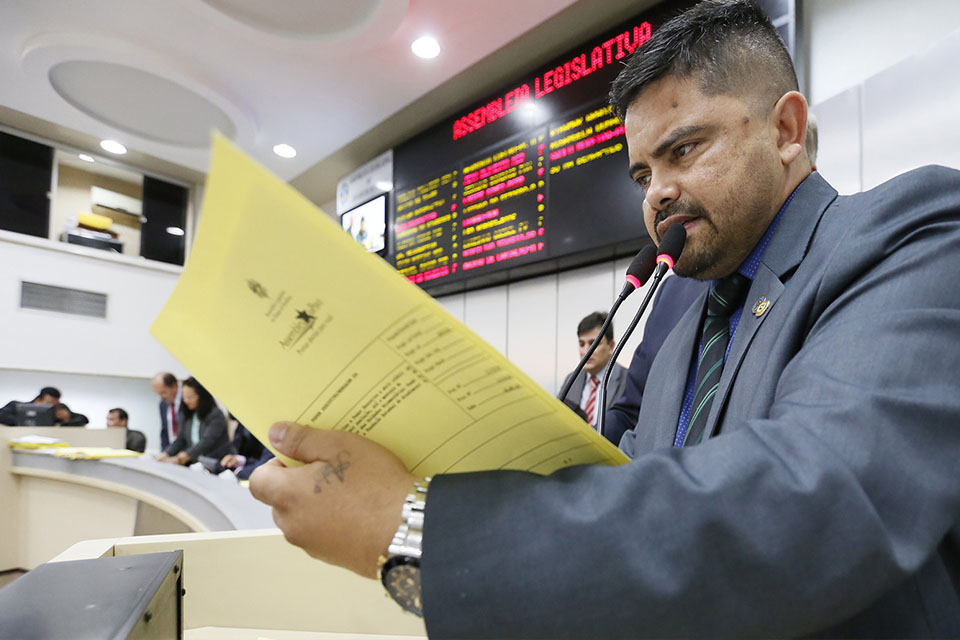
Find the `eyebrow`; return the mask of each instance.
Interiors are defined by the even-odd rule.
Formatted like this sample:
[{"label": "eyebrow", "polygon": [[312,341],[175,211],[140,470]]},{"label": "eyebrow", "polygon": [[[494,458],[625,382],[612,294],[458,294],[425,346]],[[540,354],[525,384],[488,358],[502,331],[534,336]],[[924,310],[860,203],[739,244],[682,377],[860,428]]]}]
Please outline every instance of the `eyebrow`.
[{"label": "eyebrow", "polygon": [[[662,156],[681,139],[694,135],[699,134],[709,128],[705,125],[689,125],[675,128],[662,143],[661,142],[651,155],[655,159]],[[641,170],[647,168],[646,163],[637,162],[629,166],[628,172],[631,177]]]}]

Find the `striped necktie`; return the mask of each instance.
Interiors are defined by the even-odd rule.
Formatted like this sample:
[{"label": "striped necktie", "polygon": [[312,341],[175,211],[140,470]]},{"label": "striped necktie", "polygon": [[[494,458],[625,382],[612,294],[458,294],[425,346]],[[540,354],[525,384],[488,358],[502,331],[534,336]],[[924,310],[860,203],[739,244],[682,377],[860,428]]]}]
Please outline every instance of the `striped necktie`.
[{"label": "striped necktie", "polygon": [[596,421],[596,413],[598,389],[598,385],[599,381],[597,377],[593,375],[589,375],[588,383],[591,385],[587,403],[584,408],[589,424],[595,425]]},{"label": "striped necktie", "polygon": [[707,307],[701,335],[702,348],[698,364],[694,398],[691,408],[691,415],[683,443],[684,446],[698,444],[703,438],[713,399],[718,389],[729,340],[729,322],[731,314],[740,307],[750,285],[751,281],[737,272],[730,276],[719,280],[708,296]]}]

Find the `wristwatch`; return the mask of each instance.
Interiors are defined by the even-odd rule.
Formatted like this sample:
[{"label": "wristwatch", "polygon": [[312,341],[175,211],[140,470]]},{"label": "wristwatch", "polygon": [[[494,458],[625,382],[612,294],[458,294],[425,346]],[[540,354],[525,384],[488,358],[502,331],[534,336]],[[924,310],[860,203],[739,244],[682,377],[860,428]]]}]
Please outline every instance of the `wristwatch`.
[{"label": "wristwatch", "polygon": [[402,512],[402,521],[389,546],[387,554],[379,558],[379,576],[388,594],[404,609],[420,617],[424,616],[421,595],[420,562],[422,547],[422,536],[426,494],[431,478],[414,481],[411,493],[406,496]]}]

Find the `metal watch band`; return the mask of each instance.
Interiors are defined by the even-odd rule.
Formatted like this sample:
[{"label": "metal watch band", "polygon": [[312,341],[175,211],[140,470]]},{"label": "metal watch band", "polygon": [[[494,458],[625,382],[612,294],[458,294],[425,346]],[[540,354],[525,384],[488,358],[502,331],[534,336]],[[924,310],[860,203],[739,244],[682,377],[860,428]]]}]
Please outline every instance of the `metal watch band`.
[{"label": "metal watch band", "polygon": [[402,521],[398,528],[388,549],[388,557],[400,555],[420,559],[422,551],[422,533],[423,529],[426,494],[432,478],[428,477],[421,480],[415,480],[411,492],[406,496],[402,510]]}]

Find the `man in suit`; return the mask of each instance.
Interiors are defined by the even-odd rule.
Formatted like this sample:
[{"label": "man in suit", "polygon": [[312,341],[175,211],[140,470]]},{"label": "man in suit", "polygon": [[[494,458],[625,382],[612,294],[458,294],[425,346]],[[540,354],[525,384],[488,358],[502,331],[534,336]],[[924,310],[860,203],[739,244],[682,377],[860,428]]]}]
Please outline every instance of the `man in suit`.
[{"label": "man in suit", "polygon": [[[404,557],[407,569],[411,609],[423,604],[428,634],[438,637],[701,637],[705,636],[960,637],[960,490],[956,466],[960,447],[960,344],[956,339],[960,322],[960,173],[938,167],[915,170],[863,194],[842,198],[815,172],[803,148],[807,108],[785,48],[763,12],[750,2],[709,0],[664,23],[627,63],[612,90],[612,103],[624,122],[632,177],[644,191],[643,215],[651,236],[659,240],[671,225],[684,224],[688,241],[674,268],[679,275],[715,281],[688,309],[655,358],[636,430],[626,433],[620,446],[634,458],[624,467],[577,466],[543,477],[515,471],[436,476],[426,489],[406,490],[415,479],[387,452],[360,437],[279,423],[269,431],[277,451],[311,463],[293,470],[273,461],[259,468],[250,482],[254,495],[273,505],[275,519],[288,538],[318,558],[373,576],[377,555],[388,549],[387,578]],[[313,488],[331,461],[349,461],[340,482]]]},{"label": "man in suit", "polygon": [[[667,336],[697,297],[708,288],[708,283],[691,278],[669,277],[661,283],[644,327],[643,339],[636,349],[629,368],[626,382],[620,399],[607,410],[604,434],[613,444],[618,444],[624,433],[637,425],[647,378],[655,357]],[[815,162],[818,150],[818,127],[814,114],[809,111],[806,130],[805,147],[812,170],[816,170]]]},{"label": "man in suit", "polygon": [[170,443],[176,439],[179,431],[178,414],[181,398],[179,383],[177,379],[172,373],[166,372],[156,373],[150,384],[154,391],[160,398],[159,409],[161,421],[160,436],[161,450],[166,450]]},{"label": "man in suit", "polygon": [[[599,396],[599,387],[615,346],[613,323],[611,322],[594,352],[577,376],[565,397],[560,399],[579,406],[587,417],[586,421],[596,428],[600,411],[598,404]],[[578,345],[580,359],[586,354],[607,318],[607,314],[602,312],[594,312],[583,318],[577,326]],[[614,364],[608,384],[606,396],[609,400],[617,400],[623,391],[628,371],[622,365]],[[566,377],[562,386],[566,386],[574,372],[570,372]]]},{"label": "man in suit", "polygon": [[128,429],[128,413],[123,409],[118,407],[108,411],[106,422],[106,427],[114,427],[126,429],[125,449],[142,453],[145,452],[146,441],[146,437],[141,431]]}]

